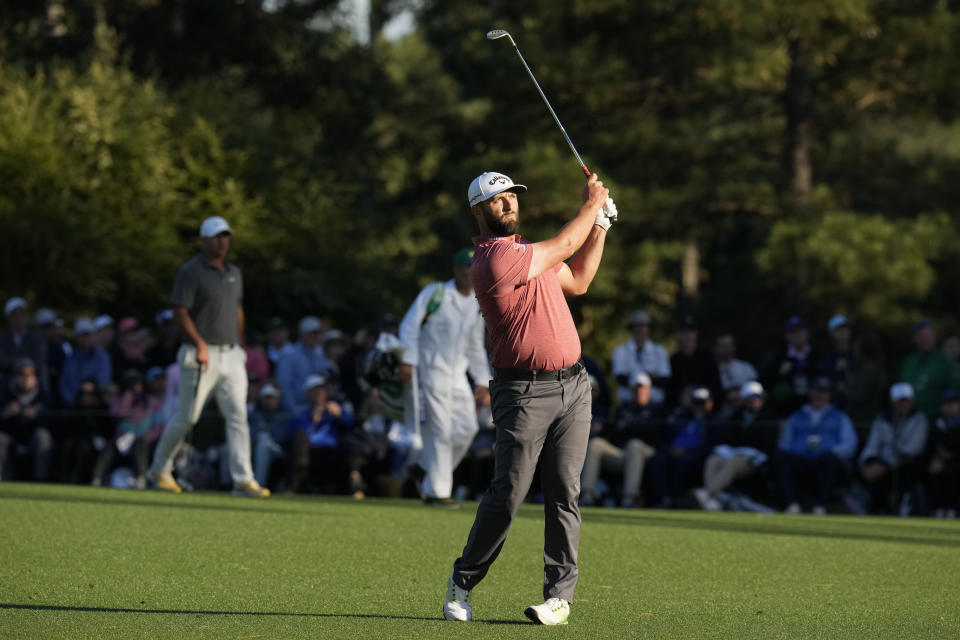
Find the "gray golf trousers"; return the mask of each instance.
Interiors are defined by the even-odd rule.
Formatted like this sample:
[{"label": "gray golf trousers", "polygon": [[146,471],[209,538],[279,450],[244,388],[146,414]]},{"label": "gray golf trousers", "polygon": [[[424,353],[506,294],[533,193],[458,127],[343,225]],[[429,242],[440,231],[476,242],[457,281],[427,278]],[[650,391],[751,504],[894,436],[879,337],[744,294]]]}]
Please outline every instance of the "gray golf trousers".
[{"label": "gray golf trousers", "polygon": [[583,369],[567,380],[514,381],[494,379],[490,387],[496,436],[494,475],[490,486],[481,499],[473,526],[462,554],[454,563],[454,581],[462,588],[471,589],[482,580],[502,549],[510,526],[531,485],[538,461],[542,461],[541,470],[545,520],[544,533],[544,598],[559,597],[571,603],[578,576],[577,560],[581,520],[578,504],[581,472],[585,458],[591,420],[591,395],[588,374]]}]

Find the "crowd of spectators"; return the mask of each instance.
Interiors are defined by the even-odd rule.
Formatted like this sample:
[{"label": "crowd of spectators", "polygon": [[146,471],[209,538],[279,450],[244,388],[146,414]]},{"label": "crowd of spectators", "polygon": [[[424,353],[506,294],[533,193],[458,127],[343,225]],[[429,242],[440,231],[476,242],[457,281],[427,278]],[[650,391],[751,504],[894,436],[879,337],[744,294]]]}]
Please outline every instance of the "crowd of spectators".
[{"label": "crowd of spectators", "polygon": [[[856,334],[848,319],[837,314],[825,324],[828,344],[814,345],[806,319],[792,316],[783,325],[783,340],[754,364],[737,357],[735,335],[721,331],[705,349],[694,317],[683,317],[676,328],[673,354],[652,339],[652,316],[640,309],[628,317],[629,340],[611,350],[609,371],[584,354],[593,387],[593,421],[581,483],[583,505],[606,505],[827,513],[832,511],[956,517],[960,489],[960,338],[949,336],[940,343],[930,321],[912,325],[914,349],[899,366],[887,366],[879,340]],[[78,317],[68,339],[64,321],[49,308],[31,313],[24,298],[13,297],[5,305],[6,326],[0,336],[0,478],[141,488],[156,441],[177,407],[179,335],[171,309],[159,312],[146,326],[134,317]],[[278,317],[247,337],[248,403],[254,472],[259,483],[278,491],[416,496],[418,434],[396,409],[402,395],[395,375],[397,318],[387,314],[347,335],[313,315],[298,320],[294,342],[287,321]],[[229,485],[221,422],[213,402],[176,459],[177,480],[189,488],[208,489]],[[476,497],[489,481],[495,439],[489,410],[481,411],[479,435],[455,475],[457,498]]]}]

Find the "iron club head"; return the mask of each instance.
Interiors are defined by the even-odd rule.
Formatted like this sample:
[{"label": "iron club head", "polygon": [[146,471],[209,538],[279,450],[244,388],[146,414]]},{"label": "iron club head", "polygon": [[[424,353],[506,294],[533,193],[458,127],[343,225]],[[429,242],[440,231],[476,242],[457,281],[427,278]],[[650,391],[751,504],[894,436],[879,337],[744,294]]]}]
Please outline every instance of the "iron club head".
[{"label": "iron club head", "polygon": [[492,40],[498,39],[504,37],[509,37],[509,33],[505,30],[501,29],[495,29],[487,32],[486,37]]}]

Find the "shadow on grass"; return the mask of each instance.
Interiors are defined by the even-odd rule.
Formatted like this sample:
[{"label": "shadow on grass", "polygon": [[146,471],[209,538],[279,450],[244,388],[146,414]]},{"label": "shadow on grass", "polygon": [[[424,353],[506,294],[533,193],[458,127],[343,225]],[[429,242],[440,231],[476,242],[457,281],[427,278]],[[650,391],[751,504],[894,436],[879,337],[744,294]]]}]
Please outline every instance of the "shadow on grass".
[{"label": "shadow on grass", "polygon": [[[787,516],[767,522],[749,521],[732,521],[714,517],[710,514],[699,518],[680,518],[652,511],[639,512],[635,518],[592,511],[585,514],[584,521],[588,523],[599,522],[611,524],[646,525],[692,530],[729,532],[855,540],[949,547],[960,547],[960,539],[956,529],[934,528],[929,529],[930,536],[916,535],[917,531],[915,527],[902,527],[896,524],[878,523],[869,518],[860,519],[855,522],[831,523],[829,518],[805,519],[802,526],[787,521]],[[897,530],[884,533],[884,528]],[[535,516],[534,511],[523,515]]]},{"label": "shadow on grass", "polygon": [[[0,609],[34,611],[43,612],[47,611],[89,613],[157,614],[166,615],[227,616],[254,616],[333,618],[405,620],[447,622],[438,616],[432,617],[377,614],[347,613],[328,613],[229,611],[168,609],[144,609],[113,607],[94,607],[28,604],[0,603]],[[510,625],[533,626],[529,621],[509,620],[474,620],[474,623],[493,625]]]}]

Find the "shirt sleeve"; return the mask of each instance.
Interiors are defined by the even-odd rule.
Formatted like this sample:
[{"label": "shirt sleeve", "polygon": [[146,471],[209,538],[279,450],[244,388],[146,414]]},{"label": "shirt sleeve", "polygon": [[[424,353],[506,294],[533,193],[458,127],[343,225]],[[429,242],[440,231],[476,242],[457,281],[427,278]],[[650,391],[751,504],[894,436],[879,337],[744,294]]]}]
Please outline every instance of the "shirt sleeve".
[{"label": "shirt sleeve", "polygon": [[880,440],[880,431],[883,427],[882,422],[882,417],[877,417],[872,424],[867,439],[866,443],[858,458],[858,463],[862,464],[871,457],[878,457],[880,452],[879,442]]},{"label": "shirt sleeve", "polygon": [[902,455],[919,455],[925,450],[928,435],[929,427],[926,415],[918,411],[908,423],[904,435],[903,440],[900,444],[899,448]]},{"label": "shirt sleeve", "polygon": [[612,372],[614,376],[625,375],[629,373],[627,358],[627,350],[629,347],[629,343],[626,343],[619,345],[613,350],[612,357]]},{"label": "shirt sleeve", "polygon": [[489,272],[488,277],[484,283],[486,292],[495,297],[499,297],[511,294],[513,290],[526,283],[530,268],[533,250],[531,244],[519,243],[499,242],[492,247],[487,263]]},{"label": "shirt sleeve", "polygon": [[793,436],[793,424],[794,416],[790,416],[785,422],[778,441],[778,448],[784,451],[791,451],[790,447]]},{"label": "shirt sleeve", "polygon": [[665,348],[659,345],[656,345],[656,351],[658,354],[656,371],[649,372],[656,376],[656,377],[667,378],[671,377],[672,373],[669,357]]},{"label": "shirt sleeve", "polygon": [[188,268],[185,267],[180,269],[176,277],[171,298],[171,303],[175,306],[182,306],[188,309],[192,308],[196,298],[197,287],[195,278],[192,277]]},{"label": "shirt sleeve", "polygon": [[840,442],[834,447],[833,452],[837,457],[843,460],[848,460],[852,458],[856,451],[858,440],[855,430],[848,416],[844,414],[841,419]]}]

